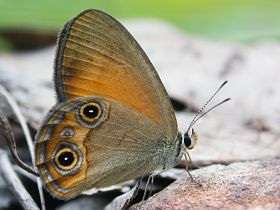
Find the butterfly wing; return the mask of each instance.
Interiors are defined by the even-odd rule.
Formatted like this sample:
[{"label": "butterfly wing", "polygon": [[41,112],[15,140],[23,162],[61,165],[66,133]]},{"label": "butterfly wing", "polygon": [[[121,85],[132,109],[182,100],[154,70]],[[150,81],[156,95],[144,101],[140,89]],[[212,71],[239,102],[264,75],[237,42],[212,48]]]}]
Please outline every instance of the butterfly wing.
[{"label": "butterfly wing", "polygon": [[[165,142],[166,138],[157,125],[148,118],[137,112],[113,100],[98,97],[78,97],[58,104],[52,109],[46,118],[36,137],[35,145],[36,157],[36,164],[47,189],[54,196],[61,199],[70,199],[80,194],[82,192],[94,188],[98,189],[108,187],[134,178],[143,176],[156,170],[160,170],[173,165],[175,161],[178,151],[179,145],[175,145],[167,148]],[[94,104],[100,108],[96,118],[91,121],[84,116],[83,111]]]},{"label": "butterfly wing", "polygon": [[55,64],[55,83],[58,100],[63,101],[67,99],[83,96],[95,95],[113,99],[151,119],[154,123],[158,124],[167,137],[167,141],[174,141],[177,134],[177,124],[172,106],[169,98],[163,85],[158,75],[150,61],[139,45],[128,31],[116,20],[107,14],[96,10],[86,10],[70,21],[65,25],[58,40],[58,46]]},{"label": "butterfly wing", "polygon": [[112,17],[102,12],[94,10],[86,10],[65,25],[58,40],[58,46],[55,64],[55,85],[59,103],[49,113],[36,136],[35,148],[36,154],[36,164],[47,188],[54,196],[63,199],[71,198],[90,188],[103,188],[144,175],[158,169],[164,169],[173,165],[179,154],[178,136],[177,125],[173,109],[169,98],[154,68],[142,49],[124,27]]}]

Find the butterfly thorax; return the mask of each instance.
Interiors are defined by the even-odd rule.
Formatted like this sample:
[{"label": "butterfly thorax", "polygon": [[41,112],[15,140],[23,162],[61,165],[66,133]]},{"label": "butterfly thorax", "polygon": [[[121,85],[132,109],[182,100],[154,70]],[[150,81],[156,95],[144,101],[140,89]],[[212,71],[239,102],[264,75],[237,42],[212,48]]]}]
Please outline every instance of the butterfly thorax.
[{"label": "butterfly thorax", "polygon": [[175,166],[178,162],[182,158],[183,152],[185,149],[185,147],[182,141],[182,136],[179,132],[174,143],[170,144],[165,144],[163,149],[162,152],[162,156],[160,160],[160,162],[161,170],[165,171]]}]

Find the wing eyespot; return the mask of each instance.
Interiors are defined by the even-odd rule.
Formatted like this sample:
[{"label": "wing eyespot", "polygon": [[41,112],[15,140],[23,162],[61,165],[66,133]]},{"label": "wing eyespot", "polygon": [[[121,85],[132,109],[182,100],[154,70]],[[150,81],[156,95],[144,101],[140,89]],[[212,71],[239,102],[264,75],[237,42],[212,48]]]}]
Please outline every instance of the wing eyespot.
[{"label": "wing eyespot", "polygon": [[65,138],[72,138],[74,135],[74,130],[71,128],[67,127],[63,129],[60,133],[60,137]]},{"label": "wing eyespot", "polygon": [[72,174],[78,171],[81,165],[83,160],[83,156],[81,151],[80,150],[77,145],[69,142],[62,142],[56,147],[52,155],[52,162],[54,167],[57,172],[61,174],[61,175]]},{"label": "wing eyespot", "polygon": [[109,102],[108,102],[96,100],[92,101],[84,102],[78,105],[78,107],[76,115],[77,122],[81,125],[90,128],[95,128],[108,118],[109,108]]},{"label": "wing eyespot", "polygon": [[83,120],[89,123],[93,123],[94,121],[98,120],[102,113],[102,108],[99,103],[93,102],[89,102],[91,103],[87,103],[81,106],[80,111],[80,115]]},{"label": "wing eyespot", "polygon": [[55,162],[56,166],[62,170],[67,171],[68,171],[74,168],[76,165],[78,161],[78,155],[75,151],[70,148],[65,147],[65,148],[60,149],[57,153],[55,158]]}]

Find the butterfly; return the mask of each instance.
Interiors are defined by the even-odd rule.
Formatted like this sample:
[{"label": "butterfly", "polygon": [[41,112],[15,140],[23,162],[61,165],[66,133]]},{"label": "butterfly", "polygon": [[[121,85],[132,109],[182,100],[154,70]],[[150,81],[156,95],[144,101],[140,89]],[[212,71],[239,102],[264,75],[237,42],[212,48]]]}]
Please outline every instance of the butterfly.
[{"label": "butterfly", "polygon": [[123,25],[111,16],[101,11],[90,9],[82,12],[65,24],[59,36],[58,41],[54,69],[54,80],[57,97],[57,103],[48,113],[35,137],[35,158],[38,171],[47,189],[54,197],[65,200],[70,199],[87,190],[104,188],[158,171],[164,171],[174,166],[179,161],[186,150],[193,148],[197,138],[196,133],[182,135],[178,130],[175,114],[169,97],[154,67],[145,53],[136,41]]}]

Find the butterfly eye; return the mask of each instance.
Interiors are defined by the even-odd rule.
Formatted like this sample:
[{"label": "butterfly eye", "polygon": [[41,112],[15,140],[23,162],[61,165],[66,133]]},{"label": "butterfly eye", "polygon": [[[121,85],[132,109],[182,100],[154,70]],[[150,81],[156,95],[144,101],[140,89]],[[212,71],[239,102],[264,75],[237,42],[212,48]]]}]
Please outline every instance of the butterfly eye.
[{"label": "butterfly eye", "polygon": [[197,142],[198,138],[198,136],[196,132],[192,129],[192,133],[190,137],[188,133],[185,133],[184,136],[184,145],[187,147],[185,148],[192,149],[193,149]]},{"label": "butterfly eye", "polygon": [[102,110],[101,106],[97,103],[93,102],[85,104],[80,108],[80,115],[83,120],[89,123],[91,123],[98,119],[101,115],[102,114]]},{"label": "butterfly eye", "polygon": [[109,103],[104,101],[101,101],[95,100],[85,103],[83,103],[78,106],[76,118],[79,124],[85,126],[89,128],[94,128],[96,127],[105,120],[107,119],[108,115]]},{"label": "butterfly eye", "polygon": [[184,136],[184,143],[186,147],[187,148],[188,148],[192,145],[192,141],[188,135],[186,133]]},{"label": "butterfly eye", "polygon": [[70,171],[74,173],[81,165],[82,159],[82,154],[81,152],[76,145],[71,143],[65,142],[63,142],[57,146],[53,154],[53,157],[52,157],[55,169],[61,174],[63,174]]}]

